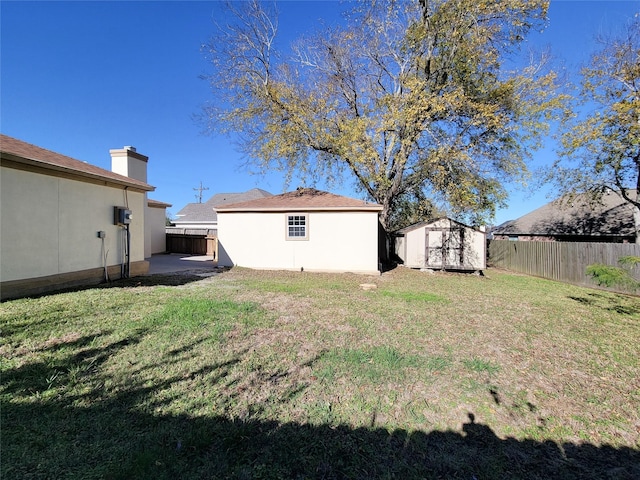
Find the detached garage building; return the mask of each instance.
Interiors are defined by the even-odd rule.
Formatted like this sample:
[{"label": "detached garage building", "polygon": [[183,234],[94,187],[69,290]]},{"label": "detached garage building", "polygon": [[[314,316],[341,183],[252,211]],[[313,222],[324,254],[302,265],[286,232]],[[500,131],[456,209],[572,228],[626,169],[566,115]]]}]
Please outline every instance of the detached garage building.
[{"label": "detached garage building", "polygon": [[421,222],[395,232],[395,251],[406,267],[440,270],[457,270],[478,271],[486,269],[486,233],[482,231],[447,218],[442,218],[429,222]]},{"label": "detached garage building", "polygon": [[309,188],[300,188],[295,191],[245,202],[217,207],[218,218],[219,266],[238,266],[258,269],[345,272],[378,274],[378,214],[383,209],[380,205]]}]

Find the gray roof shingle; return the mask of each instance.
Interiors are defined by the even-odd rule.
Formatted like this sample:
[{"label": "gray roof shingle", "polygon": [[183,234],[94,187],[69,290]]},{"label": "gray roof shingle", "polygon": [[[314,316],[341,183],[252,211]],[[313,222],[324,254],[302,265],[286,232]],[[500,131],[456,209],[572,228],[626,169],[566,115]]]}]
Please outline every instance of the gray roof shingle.
[{"label": "gray roof shingle", "polygon": [[81,178],[87,181],[105,181],[114,184],[136,188],[143,191],[152,191],[156,188],[144,182],[109,171],[96,166],[28,143],[0,133],[0,151],[3,161],[26,165],[46,171],[50,174],[67,175],[72,175],[76,178]]},{"label": "gray roof shingle", "polygon": [[294,191],[285,193],[278,195],[248,201],[224,205],[222,208],[218,208],[219,212],[264,211],[303,210],[343,210],[356,211],[368,210],[379,211],[383,209],[381,205],[310,188],[300,188]]},{"label": "gray roof shingle", "polygon": [[245,192],[233,193],[219,193],[214,195],[204,203],[189,203],[176,214],[176,223],[184,223],[188,222],[193,223],[210,223],[217,222],[217,214],[215,207],[228,204],[247,201],[272,196],[272,194],[264,190],[258,188],[254,188]]}]

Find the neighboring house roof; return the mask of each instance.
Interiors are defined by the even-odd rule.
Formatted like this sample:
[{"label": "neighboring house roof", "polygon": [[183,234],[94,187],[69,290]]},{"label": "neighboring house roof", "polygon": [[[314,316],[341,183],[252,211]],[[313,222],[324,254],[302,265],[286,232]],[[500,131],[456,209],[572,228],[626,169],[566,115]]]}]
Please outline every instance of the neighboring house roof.
[{"label": "neighboring house roof", "polygon": [[[515,220],[505,222],[493,230],[493,235],[569,236],[635,236],[635,230],[632,207],[615,192],[608,192],[603,195],[600,203],[589,203],[587,195],[579,195],[573,201],[561,200],[555,200]],[[635,197],[635,190],[631,190],[631,195]]]},{"label": "neighboring house roof", "polygon": [[447,220],[460,226],[460,227],[472,229],[480,232],[485,233],[480,229],[463,224],[462,223],[447,217],[440,217],[435,219],[427,221],[421,221],[398,230],[392,233],[396,235],[403,235],[409,232],[427,225],[433,224],[442,220]]},{"label": "neighboring house roof", "polygon": [[181,210],[176,215],[177,219],[173,222],[180,223],[199,223],[206,222],[213,223],[217,222],[217,214],[214,207],[228,204],[242,202],[272,196],[272,194],[264,190],[258,188],[254,188],[245,192],[235,193],[219,193],[214,195],[204,203],[189,203]]},{"label": "neighboring house roof", "polygon": [[0,156],[4,166],[33,171],[39,173],[57,176],[95,183],[128,187],[143,191],[152,191],[156,188],[142,181],[130,178],[72,158],[22,141],[0,133]]},{"label": "neighboring house roof", "polygon": [[338,195],[310,188],[300,188],[294,191],[268,197],[245,202],[236,203],[217,208],[218,212],[249,212],[272,211],[325,211],[329,210],[344,211],[382,211],[381,205]]},{"label": "neighboring house roof", "polygon": [[166,203],[161,201],[155,200],[148,198],[147,200],[147,204],[149,207],[158,208],[168,208],[172,206],[172,204]]},{"label": "neighboring house roof", "polygon": [[204,203],[192,203],[188,204],[176,214],[176,221],[183,223],[194,222],[214,222],[216,219],[216,215],[212,207]]},{"label": "neighboring house roof", "polygon": [[269,192],[258,188],[254,188],[245,192],[237,193],[219,193],[212,196],[206,203],[214,207],[224,205],[248,201],[260,198],[270,197],[274,195]]}]

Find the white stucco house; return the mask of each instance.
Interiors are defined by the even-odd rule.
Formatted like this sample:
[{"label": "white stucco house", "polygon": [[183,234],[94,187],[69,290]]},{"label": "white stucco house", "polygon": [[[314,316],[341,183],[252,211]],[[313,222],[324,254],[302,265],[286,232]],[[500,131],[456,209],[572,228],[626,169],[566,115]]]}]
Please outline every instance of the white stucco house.
[{"label": "white stucco house", "polygon": [[460,270],[481,271],[486,269],[486,233],[482,230],[471,227],[447,218],[442,218],[427,222],[420,222],[407,227],[394,233],[395,241],[395,252],[406,267],[414,268],[440,270]]},{"label": "white stucco house", "polygon": [[379,274],[378,246],[379,212],[383,209],[380,205],[309,188],[301,188],[291,192],[218,207],[218,230],[219,266],[239,266],[257,269],[339,272]]},{"label": "white stucco house", "polygon": [[[113,172],[95,166],[5,135],[0,135],[0,295],[2,299],[31,295],[73,286],[98,283],[107,278],[115,279],[125,275],[133,276],[147,273],[149,265],[145,258],[150,256],[154,249],[164,250],[158,231],[164,239],[165,211],[160,202],[147,199],[147,192],[155,190],[146,182],[148,157],[140,154],[132,147],[110,150]],[[162,210],[162,224],[153,228],[148,224],[157,215],[150,210]]]}]

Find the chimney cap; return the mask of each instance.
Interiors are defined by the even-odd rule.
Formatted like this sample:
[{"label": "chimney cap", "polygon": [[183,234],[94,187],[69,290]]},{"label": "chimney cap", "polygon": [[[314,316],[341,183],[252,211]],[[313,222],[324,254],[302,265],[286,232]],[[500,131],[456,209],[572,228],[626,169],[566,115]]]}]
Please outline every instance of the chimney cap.
[{"label": "chimney cap", "polygon": [[136,148],[132,146],[124,146],[124,149],[127,150],[134,152],[136,152]]}]

